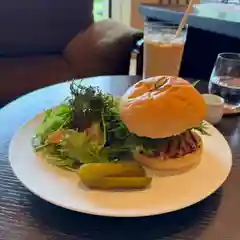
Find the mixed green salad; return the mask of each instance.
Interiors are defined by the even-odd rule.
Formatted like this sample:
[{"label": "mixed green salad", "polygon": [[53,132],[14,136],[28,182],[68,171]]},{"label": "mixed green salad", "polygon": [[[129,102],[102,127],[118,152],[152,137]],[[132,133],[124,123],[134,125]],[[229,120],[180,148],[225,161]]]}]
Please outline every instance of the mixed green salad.
[{"label": "mixed green salad", "polygon": [[[64,102],[53,109],[46,110],[44,114],[44,118],[37,130],[35,135],[32,140],[32,144],[36,152],[41,152],[46,160],[51,164],[62,168],[75,171],[83,164],[88,163],[102,163],[118,161],[125,158],[134,151],[139,149],[143,152],[150,154],[156,149],[160,141],[164,141],[164,139],[152,139],[143,137],[139,137],[134,134],[129,132],[127,128],[120,118],[118,108],[119,100],[108,94],[103,93],[98,87],[87,86],[81,81],[73,81],[70,87],[71,93],[71,97]],[[206,133],[204,122],[194,128],[204,134],[208,134]]]}]

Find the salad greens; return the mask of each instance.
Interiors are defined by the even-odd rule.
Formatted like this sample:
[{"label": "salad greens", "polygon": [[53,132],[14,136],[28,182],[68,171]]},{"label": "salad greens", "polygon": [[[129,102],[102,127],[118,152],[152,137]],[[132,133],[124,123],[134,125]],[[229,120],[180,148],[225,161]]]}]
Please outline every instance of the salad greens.
[{"label": "salad greens", "polygon": [[[42,153],[48,162],[59,167],[71,170],[78,169],[82,163],[107,162],[117,161],[125,157],[132,152],[136,150],[140,150],[148,154],[150,154],[157,149],[160,143],[169,139],[152,139],[145,137],[141,137],[129,132],[126,126],[120,119],[118,108],[119,101],[112,96],[101,92],[99,88],[82,84],[82,80],[78,85],[74,80],[70,87],[71,93],[71,97],[62,104],[53,109],[45,111],[43,121],[37,130],[32,142],[34,149]],[[193,128],[203,134],[207,134],[205,123],[203,123]]]},{"label": "salad greens", "polygon": [[129,146],[123,146],[126,135],[129,134],[125,126],[121,121],[118,112],[118,101],[110,95],[102,93],[97,87],[87,86],[73,82],[70,87],[71,93],[71,97],[64,103],[51,110],[46,110],[44,114],[44,118],[41,124],[37,130],[36,135],[33,139],[33,146],[36,151],[40,151],[51,164],[70,169],[78,168],[83,163],[116,161],[120,157],[130,152]]},{"label": "salad greens", "polygon": [[61,129],[66,127],[70,124],[71,120],[71,111],[70,107],[66,104],[61,104],[54,109],[50,109],[45,111],[43,121],[39,127],[36,132],[36,136],[39,137],[43,138],[47,136],[50,133]]}]

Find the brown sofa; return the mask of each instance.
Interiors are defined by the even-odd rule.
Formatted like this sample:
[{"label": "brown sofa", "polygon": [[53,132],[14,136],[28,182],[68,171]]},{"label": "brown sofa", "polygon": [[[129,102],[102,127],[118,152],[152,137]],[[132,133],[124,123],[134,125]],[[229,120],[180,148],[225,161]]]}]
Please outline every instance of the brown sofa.
[{"label": "brown sofa", "polygon": [[4,104],[30,91],[52,84],[76,78],[86,77],[100,75],[119,75],[128,74],[129,70],[130,55],[135,46],[137,40],[142,37],[142,33],[111,20],[106,20],[94,23],[92,12],[93,8],[93,1],[89,0],[73,0],[69,1],[61,0],[9,0],[5,0],[0,9],[0,27],[1,31],[0,44],[0,105]]}]

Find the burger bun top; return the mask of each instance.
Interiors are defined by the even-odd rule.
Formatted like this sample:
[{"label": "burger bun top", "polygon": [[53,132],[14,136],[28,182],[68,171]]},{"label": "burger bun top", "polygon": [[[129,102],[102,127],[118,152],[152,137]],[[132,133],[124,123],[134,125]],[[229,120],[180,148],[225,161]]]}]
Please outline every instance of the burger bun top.
[{"label": "burger bun top", "polygon": [[200,124],[200,122],[204,119],[206,111],[206,106],[203,98],[199,92],[187,81],[179,77],[165,76],[160,76],[156,77],[148,78],[138,82],[129,88],[122,97],[119,104],[121,120],[125,123],[130,132],[134,133],[140,137],[159,138],[164,138],[179,134]]}]

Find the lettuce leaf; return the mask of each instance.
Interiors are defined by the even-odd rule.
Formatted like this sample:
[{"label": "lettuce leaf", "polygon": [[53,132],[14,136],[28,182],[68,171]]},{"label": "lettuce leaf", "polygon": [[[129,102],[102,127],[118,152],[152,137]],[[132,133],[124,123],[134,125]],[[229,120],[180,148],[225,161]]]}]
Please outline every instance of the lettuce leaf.
[{"label": "lettuce leaf", "polygon": [[44,118],[42,122],[38,128],[36,132],[36,137],[40,137],[44,138],[46,136],[50,133],[58,130],[65,127],[70,123],[71,119],[71,108],[66,104],[60,104],[62,105],[58,105],[56,108],[47,110],[44,113]]},{"label": "lettuce leaf", "polygon": [[106,148],[105,150],[103,145],[96,141],[94,141],[83,132],[78,132],[73,130],[69,130],[60,144],[62,153],[71,159],[79,161],[81,163],[105,162],[109,162],[110,161],[108,156],[109,152]]}]

